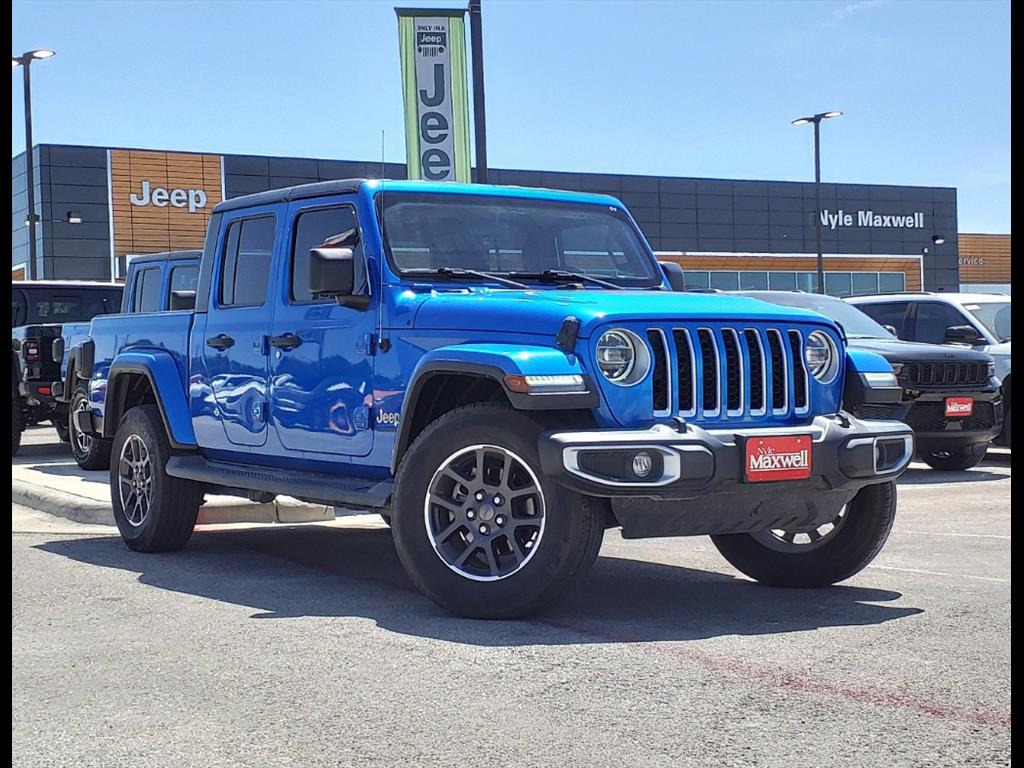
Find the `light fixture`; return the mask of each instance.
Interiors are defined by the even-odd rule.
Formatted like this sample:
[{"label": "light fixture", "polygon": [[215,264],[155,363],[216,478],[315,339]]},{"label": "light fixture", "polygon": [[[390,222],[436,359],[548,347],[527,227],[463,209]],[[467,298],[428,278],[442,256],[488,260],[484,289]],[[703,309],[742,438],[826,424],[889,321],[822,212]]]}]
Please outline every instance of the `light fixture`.
[{"label": "light fixture", "polygon": [[28,52],[26,55],[32,58],[37,59],[45,59],[53,57],[55,55],[55,51],[47,49],[38,49]]},{"label": "light fixture", "polygon": [[791,122],[792,125],[804,125],[813,122],[813,118],[808,118],[799,118]]},{"label": "light fixture", "polygon": [[842,111],[829,111],[821,115],[822,118],[833,118],[843,115]]},{"label": "light fixture", "polygon": [[934,245],[942,245],[945,241],[945,237],[938,235],[933,235],[931,239]]},{"label": "light fixture", "polygon": [[72,224],[82,224],[82,216],[80,212],[76,211],[68,211],[66,215],[67,223]]}]

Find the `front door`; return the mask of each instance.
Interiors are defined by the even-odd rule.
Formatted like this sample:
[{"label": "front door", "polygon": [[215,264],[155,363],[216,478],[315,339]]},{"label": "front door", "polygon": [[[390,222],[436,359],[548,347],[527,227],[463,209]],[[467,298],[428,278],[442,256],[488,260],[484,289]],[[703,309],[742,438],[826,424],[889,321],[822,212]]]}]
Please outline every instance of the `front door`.
[{"label": "front door", "polygon": [[309,293],[309,261],[310,249],[351,246],[355,251],[357,292],[367,293],[366,272],[354,197],[348,194],[312,207],[293,202],[288,211],[291,233],[287,257],[281,260],[277,306],[270,343],[270,398],[273,421],[281,446],[287,451],[319,452],[328,461],[368,455],[372,446],[372,379],[377,296],[364,308],[341,306],[333,299],[316,299]]},{"label": "front door", "polygon": [[269,210],[264,212],[245,211],[245,216],[225,220],[214,273],[204,338],[200,340],[207,378],[214,401],[214,419],[223,426],[225,443],[214,437],[211,448],[256,447],[266,444],[268,431],[268,336],[273,310],[269,297],[271,269],[279,214],[285,206],[278,206],[280,211]]}]

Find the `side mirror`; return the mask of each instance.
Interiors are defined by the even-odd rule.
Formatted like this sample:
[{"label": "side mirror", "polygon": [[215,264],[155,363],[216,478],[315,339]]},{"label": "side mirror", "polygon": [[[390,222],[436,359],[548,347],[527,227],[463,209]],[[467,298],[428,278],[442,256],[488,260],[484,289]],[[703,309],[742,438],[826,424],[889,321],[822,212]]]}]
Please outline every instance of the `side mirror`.
[{"label": "side mirror", "polygon": [[658,263],[669,282],[673,291],[686,291],[683,269],[677,262],[662,261]]},{"label": "side mirror", "polygon": [[882,326],[883,328],[894,336],[898,335],[895,327],[887,324]]},{"label": "side mirror", "polygon": [[194,310],[196,301],[196,290],[172,290],[169,299],[169,310]]},{"label": "side mirror", "polygon": [[973,326],[967,325],[959,325],[946,327],[944,338],[944,343],[951,343],[973,345],[984,343],[984,339]]}]

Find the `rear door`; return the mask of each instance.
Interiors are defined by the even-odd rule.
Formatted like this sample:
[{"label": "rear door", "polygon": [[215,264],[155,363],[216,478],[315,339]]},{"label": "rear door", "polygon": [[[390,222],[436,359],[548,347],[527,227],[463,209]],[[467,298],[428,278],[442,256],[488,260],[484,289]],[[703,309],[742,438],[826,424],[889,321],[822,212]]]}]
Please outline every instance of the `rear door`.
[{"label": "rear door", "polygon": [[266,444],[268,428],[268,337],[273,311],[270,301],[271,276],[277,233],[284,209],[283,204],[225,214],[217,247],[203,338],[198,340],[214,402],[213,418],[223,426],[223,441],[215,434],[207,436],[209,448],[257,447]]},{"label": "rear door", "polygon": [[376,296],[366,308],[340,306],[335,299],[317,299],[309,294],[309,258],[311,249],[353,244],[356,266],[356,292],[367,292],[366,271],[354,195],[317,202],[315,206],[300,201],[291,204],[288,211],[289,233],[279,265],[270,356],[270,395],[273,424],[284,452],[305,451],[319,453],[329,460],[368,455],[372,447],[371,408],[373,401],[373,335],[376,329]]}]

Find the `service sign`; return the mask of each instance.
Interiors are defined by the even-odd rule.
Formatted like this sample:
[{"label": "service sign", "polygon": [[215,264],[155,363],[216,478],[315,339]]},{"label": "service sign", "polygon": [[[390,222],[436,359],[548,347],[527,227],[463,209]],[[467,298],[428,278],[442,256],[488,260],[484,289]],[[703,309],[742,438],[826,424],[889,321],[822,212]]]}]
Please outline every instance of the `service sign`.
[{"label": "service sign", "polygon": [[464,10],[448,11],[433,9],[396,9],[399,18],[400,48],[405,109],[407,165],[410,178],[437,181],[460,181],[470,181],[468,94],[466,83],[466,58]]}]

